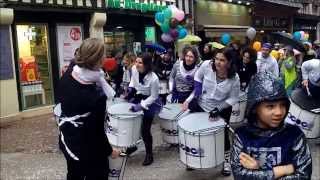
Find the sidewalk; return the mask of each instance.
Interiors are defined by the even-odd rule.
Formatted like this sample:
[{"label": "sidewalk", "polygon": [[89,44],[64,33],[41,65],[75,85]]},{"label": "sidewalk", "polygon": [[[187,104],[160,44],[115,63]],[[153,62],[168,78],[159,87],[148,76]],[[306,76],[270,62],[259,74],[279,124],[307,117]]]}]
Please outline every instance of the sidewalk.
[{"label": "sidewalk", "polygon": [[[60,180],[65,179],[66,169],[66,164],[63,155],[59,152],[58,145],[57,128],[54,119],[49,115],[13,122],[0,124],[0,137],[1,143],[0,156],[1,164],[0,179],[5,180],[33,180],[37,179],[56,180]],[[124,180],[162,180],[166,179],[179,180],[209,180],[217,179],[232,180],[232,177],[224,177],[220,175],[220,167],[204,170],[186,171],[184,166],[179,160],[179,153],[178,148],[170,148],[162,142],[159,125],[156,121],[152,128],[154,139],[154,155],[155,161],[152,165],[145,167],[141,165],[144,157],[144,151],[143,144],[139,144],[139,150],[133,156],[129,158],[125,172]],[[312,141],[310,144],[313,160],[313,180],[320,180],[319,166],[320,162],[320,144],[316,144]]]}]

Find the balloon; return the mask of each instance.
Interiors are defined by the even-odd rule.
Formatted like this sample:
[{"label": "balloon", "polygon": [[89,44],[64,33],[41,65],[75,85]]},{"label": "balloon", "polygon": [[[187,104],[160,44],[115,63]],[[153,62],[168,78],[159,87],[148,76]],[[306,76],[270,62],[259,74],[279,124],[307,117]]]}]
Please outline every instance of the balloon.
[{"label": "balloon", "polygon": [[185,28],[183,26],[179,25],[178,24],[177,29],[179,31],[181,30],[179,29]]},{"label": "balloon", "polygon": [[164,42],[168,43],[173,41],[173,39],[169,34],[165,33],[164,32],[161,36],[161,38]]},{"label": "balloon", "polygon": [[253,50],[254,48],[257,52],[260,51],[261,47],[261,42],[257,41],[256,40],[253,44]]},{"label": "balloon", "polygon": [[226,45],[230,42],[231,38],[230,34],[226,33],[224,33],[221,38],[221,42],[225,45]]},{"label": "balloon", "polygon": [[174,19],[175,17],[179,22],[183,20],[185,16],[185,13],[181,10],[177,10],[175,13]]},{"label": "balloon", "polygon": [[178,30],[174,29],[171,29],[169,34],[170,34],[173,39],[176,39],[179,35],[179,34]]},{"label": "balloon", "polygon": [[164,22],[165,18],[163,13],[161,12],[157,12],[155,15],[155,20],[158,25],[158,23],[161,24]]},{"label": "balloon", "polygon": [[304,40],[304,35],[305,35],[304,31],[300,31],[300,35],[301,35],[299,40]]},{"label": "balloon", "polygon": [[175,28],[177,27],[178,23],[179,23],[177,19],[173,18],[171,18],[170,21],[170,27],[174,29]]},{"label": "balloon", "polygon": [[253,28],[251,27],[247,29],[246,34],[249,39],[252,40],[255,38],[256,34],[256,30]]},{"label": "balloon", "polygon": [[179,12],[179,9],[174,5],[169,5],[168,8],[171,9],[172,15],[172,17],[176,17],[175,16],[178,10]]},{"label": "balloon", "polygon": [[170,29],[169,23],[167,22],[163,22],[165,23],[161,24],[160,29],[161,29],[163,33],[168,33]]},{"label": "balloon", "polygon": [[178,32],[179,32],[178,38],[181,39],[182,39],[187,36],[187,30],[185,28],[181,28],[181,30],[180,28]]},{"label": "balloon", "polygon": [[165,19],[170,19],[172,17],[172,13],[170,8],[166,8],[163,12]]},{"label": "balloon", "polygon": [[299,31],[295,31],[297,32],[294,32],[293,37],[293,39],[298,40],[302,39],[301,38],[301,33]]},{"label": "balloon", "polygon": [[309,34],[307,33],[305,33],[304,40],[308,40],[309,38]]}]

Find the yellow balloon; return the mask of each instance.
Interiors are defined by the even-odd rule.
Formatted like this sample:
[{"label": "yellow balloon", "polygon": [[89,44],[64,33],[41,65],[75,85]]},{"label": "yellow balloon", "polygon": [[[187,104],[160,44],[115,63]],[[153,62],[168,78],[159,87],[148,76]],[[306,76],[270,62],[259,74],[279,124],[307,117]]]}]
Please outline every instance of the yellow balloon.
[{"label": "yellow balloon", "polygon": [[270,54],[272,55],[270,56],[272,56],[277,60],[279,60],[280,54],[277,50],[272,50]]},{"label": "yellow balloon", "polygon": [[261,42],[257,41],[256,40],[253,44],[253,50],[254,48],[257,52],[260,51],[261,47]]}]

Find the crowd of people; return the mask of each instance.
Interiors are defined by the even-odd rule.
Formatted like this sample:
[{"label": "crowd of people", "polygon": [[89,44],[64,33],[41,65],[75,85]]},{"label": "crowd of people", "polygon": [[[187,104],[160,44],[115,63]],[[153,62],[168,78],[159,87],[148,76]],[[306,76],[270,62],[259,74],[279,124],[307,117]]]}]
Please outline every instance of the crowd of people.
[{"label": "crowd of people", "polygon": [[[144,167],[154,162],[152,149],[153,140],[151,131],[152,121],[165,103],[181,103],[181,111],[200,112],[208,112],[210,120],[214,121],[216,117],[220,116],[229,124],[232,108],[239,100],[240,91],[247,92],[248,103],[246,111],[247,124],[237,129],[233,140],[229,139],[229,132],[225,130],[225,159],[222,170],[222,174],[227,176],[233,174],[236,179],[271,179],[283,177],[290,179],[310,179],[312,170],[311,155],[303,132],[296,126],[285,124],[284,120],[289,110],[290,103],[289,96],[295,88],[301,88],[312,97],[319,99],[320,85],[320,43],[315,43],[312,48],[309,43],[306,56],[296,50],[289,45],[282,47],[265,42],[259,52],[249,47],[239,48],[239,45],[232,43],[227,47],[221,49],[213,48],[210,44],[206,44],[203,50],[199,50],[195,46],[187,45],[183,48],[181,57],[176,57],[172,49],[161,52],[135,54],[131,52],[120,54],[115,58],[104,61],[104,45],[99,39],[89,38],[82,43],[73,63],[62,77],[59,88],[58,100],[61,104],[63,115],[60,119],[60,146],[66,158],[68,167],[68,179],[102,179],[97,177],[107,177],[108,156],[118,157],[120,151],[111,147],[104,132],[103,125],[105,117],[106,99],[116,96],[123,98],[134,105],[129,109],[134,112],[143,111],[141,134],[145,145],[146,155],[143,163]],[[126,152],[131,153],[138,148],[130,147]]]}]

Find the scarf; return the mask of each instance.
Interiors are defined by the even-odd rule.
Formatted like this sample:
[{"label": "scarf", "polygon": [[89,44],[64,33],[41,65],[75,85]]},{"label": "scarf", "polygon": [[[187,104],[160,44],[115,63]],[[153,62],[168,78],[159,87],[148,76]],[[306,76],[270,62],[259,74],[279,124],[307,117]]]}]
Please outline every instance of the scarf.
[{"label": "scarf", "polygon": [[188,65],[187,65],[185,61],[183,61],[183,65],[186,70],[189,71],[193,69],[194,69],[194,68],[196,64],[196,62],[192,63],[194,64]]},{"label": "scarf", "polygon": [[99,71],[95,71],[84,68],[82,68],[77,65],[76,64],[73,68],[73,72],[76,73],[77,77],[81,80],[87,82],[91,82],[96,84],[97,86],[101,87],[106,96],[111,99],[112,98],[113,98],[116,93],[115,92],[112,88],[107,82],[104,77],[104,73],[101,68]]}]

